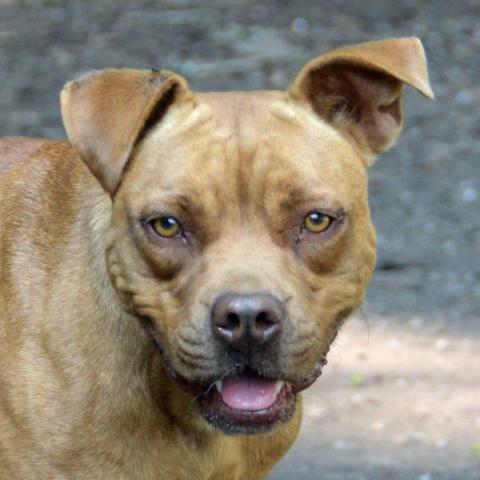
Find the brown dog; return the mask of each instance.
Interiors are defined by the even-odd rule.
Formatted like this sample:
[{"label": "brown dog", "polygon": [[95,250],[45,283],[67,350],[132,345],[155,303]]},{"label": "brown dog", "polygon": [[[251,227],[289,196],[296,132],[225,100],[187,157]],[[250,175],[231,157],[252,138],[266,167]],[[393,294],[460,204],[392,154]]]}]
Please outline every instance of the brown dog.
[{"label": "brown dog", "polygon": [[367,202],[367,168],[374,155],[392,146],[402,126],[402,85],[406,82],[432,98],[421,43],[415,37],[367,43],[336,50],[308,62],[287,91],[193,94],[183,77],[166,71],[114,70],[92,73],[66,86],[60,101],[69,142],[16,139],[0,142],[0,479],[205,480],[263,479],[296,438],[302,413],[299,393],[318,378],[330,345],[345,317],[361,303],[375,263],[375,238]]}]

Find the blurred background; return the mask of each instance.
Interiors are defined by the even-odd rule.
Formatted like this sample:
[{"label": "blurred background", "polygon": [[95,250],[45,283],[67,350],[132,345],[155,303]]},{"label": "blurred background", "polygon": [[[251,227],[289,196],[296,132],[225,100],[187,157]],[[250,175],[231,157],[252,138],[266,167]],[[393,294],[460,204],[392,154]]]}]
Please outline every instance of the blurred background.
[{"label": "blurred background", "polygon": [[127,1],[123,0],[28,1],[0,0],[0,136],[64,137],[57,96],[64,82],[90,69],[109,67],[166,67],[186,76],[194,90],[284,89],[305,62],[324,51],[344,44],[389,37],[417,35],[425,44],[436,102],[427,99],[407,88],[405,129],[396,146],[377,161],[370,171],[371,206],[379,240],[379,260],[365,307],[355,314],[336,341],[323,377],[305,394],[305,413],[301,434],[294,447],[273,472],[270,480],[359,480],[363,479],[480,480],[480,2],[476,0],[407,0],[385,1],[329,0],[264,1],[234,0]]}]

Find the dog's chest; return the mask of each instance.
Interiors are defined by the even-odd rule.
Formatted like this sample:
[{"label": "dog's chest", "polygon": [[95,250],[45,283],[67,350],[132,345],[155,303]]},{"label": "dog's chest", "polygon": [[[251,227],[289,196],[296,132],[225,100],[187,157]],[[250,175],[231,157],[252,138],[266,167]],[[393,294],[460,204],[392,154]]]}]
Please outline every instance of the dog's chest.
[{"label": "dog's chest", "polygon": [[[185,480],[241,480],[245,458],[243,458],[245,453],[241,447],[240,442],[235,438],[212,438],[200,444],[184,437],[180,434],[171,439],[159,442],[157,446],[153,446],[148,452],[138,452],[140,457],[143,457],[143,465],[135,467],[135,471],[142,471],[143,478],[150,480],[158,480],[160,471],[162,479]],[[135,478],[134,472],[125,472],[125,478]]]}]

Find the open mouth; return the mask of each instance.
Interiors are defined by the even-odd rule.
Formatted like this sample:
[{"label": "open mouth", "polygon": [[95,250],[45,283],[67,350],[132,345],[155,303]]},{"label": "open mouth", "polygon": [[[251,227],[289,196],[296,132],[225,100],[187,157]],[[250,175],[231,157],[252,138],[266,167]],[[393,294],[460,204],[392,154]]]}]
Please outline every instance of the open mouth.
[{"label": "open mouth", "polygon": [[197,398],[202,413],[206,420],[217,428],[228,434],[250,434],[270,431],[277,423],[288,421],[293,415],[295,408],[296,393],[294,388],[294,384],[280,380],[276,380],[263,378],[251,372],[235,376],[219,381],[203,395]]},{"label": "open mouth", "polygon": [[154,333],[150,330],[155,345],[162,358],[167,373],[172,381],[193,395],[203,416],[211,425],[227,434],[249,434],[264,433],[272,430],[278,423],[285,422],[291,419],[295,411],[296,395],[313,384],[321,374],[324,366],[328,363],[325,357],[318,361],[310,375],[294,380],[288,379],[269,378],[248,367],[231,375],[224,375],[219,379],[206,382],[191,382],[179,374],[166,359],[162,349]]},{"label": "open mouth", "polygon": [[251,369],[247,369],[234,375],[225,377],[210,384],[198,384],[189,382],[168,368],[171,377],[175,382],[195,395],[201,412],[205,419],[216,428],[227,434],[253,434],[267,432],[271,430],[279,423],[288,421],[295,413],[296,394],[310,386],[321,374],[322,368],[327,362],[324,358],[317,365],[312,374],[298,381],[293,381],[265,378]]}]

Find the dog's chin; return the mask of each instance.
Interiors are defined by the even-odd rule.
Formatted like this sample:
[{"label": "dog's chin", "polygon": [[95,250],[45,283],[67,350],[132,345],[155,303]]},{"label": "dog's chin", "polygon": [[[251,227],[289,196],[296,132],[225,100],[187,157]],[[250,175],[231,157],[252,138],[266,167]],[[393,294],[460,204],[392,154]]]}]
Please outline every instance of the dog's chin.
[{"label": "dog's chin", "polygon": [[260,375],[251,369],[246,369],[231,376],[225,376],[220,380],[208,382],[190,382],[170,367],[166,367],[170,377],[176,384],[193,395],[203,417],[212,427],[229,435],[250,435],[270,432],[280,424],[286,422],[291,419],[295,411],[296,399],[298,393],[312,385],[321,374],[323,366],[327,363],[323,358],[316,366],[313,372],[308,376],[295,381],[267,378]]}]

